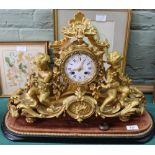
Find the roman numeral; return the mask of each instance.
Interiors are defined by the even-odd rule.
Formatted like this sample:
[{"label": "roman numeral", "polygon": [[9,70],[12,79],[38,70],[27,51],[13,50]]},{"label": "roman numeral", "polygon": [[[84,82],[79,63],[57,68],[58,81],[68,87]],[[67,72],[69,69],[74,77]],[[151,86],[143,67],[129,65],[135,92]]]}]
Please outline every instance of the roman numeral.
[{"label": "roman numeral", "polygon": [[86,64],[88,65],[92,64],[90,63],[90,62]]},{"label": "roman numeral", "polygon": [[88,71],[84,72],[84,74],[89,75],[90,73],[91,72]]},{"label": "roman numeral", "polygon": [[81,62],[81,54],[78,54],[78,57]]},{"label": "roman numeral", "polygon": [[74,75],[76,73],[74,72],[70,72],[71,75]]}]

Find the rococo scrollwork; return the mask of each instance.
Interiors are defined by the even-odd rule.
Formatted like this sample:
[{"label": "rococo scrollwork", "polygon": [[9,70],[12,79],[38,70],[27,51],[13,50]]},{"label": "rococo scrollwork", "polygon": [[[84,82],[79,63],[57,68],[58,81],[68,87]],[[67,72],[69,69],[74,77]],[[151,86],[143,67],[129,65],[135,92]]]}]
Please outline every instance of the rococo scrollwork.
[{"label": "rococo scrollwork", "polygon": [[[100,117],[104,119],[108,117],[117,117],[122,121],[128,121],[133,116],[138,115],[142,115],[145,109],[145,98],[142,92],[131,85],[131,81],[122,71],[121,66],[123,57],[116,51],[108,52],[109,44],[107,40],[103,41],[99,40],[96,28],[91,23],[88,19],[86,19],[83,13],[79,12],[70,21],[68,27],[63,28],[64,38],[63,40],[53,42],[49,47],[54,49],[54,66],[50,68],[50,57],[46,54],[41,54],[36,57],[34,61],[37,67],[36,72],[29,75],[29,77],[25,87],[17,91],[15,95],[11,96],[9,102],[9,111],[13,117],[25,116],[27,122],[31,123],[35,121],[35,119],[40,118],[66,117],[67,115],[80,122],[90,117]],[[104,67],[106,63],[110,66],[108,68]]]}]

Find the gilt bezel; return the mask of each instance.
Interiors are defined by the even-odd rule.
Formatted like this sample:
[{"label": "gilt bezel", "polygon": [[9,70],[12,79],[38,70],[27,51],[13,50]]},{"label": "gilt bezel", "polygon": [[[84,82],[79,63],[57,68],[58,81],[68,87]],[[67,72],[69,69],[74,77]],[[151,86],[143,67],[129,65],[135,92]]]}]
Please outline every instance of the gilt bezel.
[{"label": "gilt bezel", "polygon": [[[64,78],[65,79],[69,82],[71,82],[73,84],[79,85],[83,85],[88,84],[95,80],[97,75],[98,69],[98,64],[96,60],[96,56],[88,49],[90,48],[84,48],[78,47],[76,48],[66,55],[63,59],[61,65],[61,72]],[[65,71],[65,64],[68,59],[75,54],[78,54],[76,53],[81,53],[89,56],[93,61],[95,65],[95,66],[94,70],[95,68],[94,74],[91,79],[80,82],[77,82],[69,78]]]}]

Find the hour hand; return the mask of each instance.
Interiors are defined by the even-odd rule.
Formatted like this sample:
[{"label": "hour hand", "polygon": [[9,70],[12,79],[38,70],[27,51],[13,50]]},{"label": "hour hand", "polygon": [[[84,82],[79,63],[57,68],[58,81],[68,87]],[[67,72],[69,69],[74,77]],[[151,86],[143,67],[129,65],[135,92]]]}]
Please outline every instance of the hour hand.
[{"label": "hour hand", "polygon": [[82,68],[80,67],[72,70],[74,71],[78,71],[78,72],[82,70]]},{"label": "hour hand", "polygon": [[83,61],[80,65],[78,69],[78,71],[80,71],[84,68],[83,67],[85,60],[83,60]]},{"label": "hour hand", "polygon": [[72,69],[72,71],[79,71],[79,66],[78,68]]}]

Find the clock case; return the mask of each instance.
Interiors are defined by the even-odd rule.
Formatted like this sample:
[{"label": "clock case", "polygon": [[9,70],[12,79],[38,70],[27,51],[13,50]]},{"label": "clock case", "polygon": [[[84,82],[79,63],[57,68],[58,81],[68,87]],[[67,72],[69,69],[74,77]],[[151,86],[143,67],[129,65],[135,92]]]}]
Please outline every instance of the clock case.
[{"label": "clock case", "polygon": [[[140,101],[143,103],[138,103],[136,106],[130,107],[124,115],[119,112],[114,115],[102,115],[97,105],[96,99],[101,98],[100,95],[104,97],[106,92],[99,93],[98,95],[94,82],[101,86],[101,81],[104,81],[104,77],[106,73],[103,63],[104,64],[103,55],[108,53],[109,44],[107,40],[101,42],[96,35],[97,32],[95,28],[91,26],[90,21],[79,11],[72,20],[70,20],[69,26],[63,29],[64,39],[57,41],[48,46],[54,49],[54,56],[53,81],[54,81],[53,92],[54,97],[50,98],[56,102],[61,96],[63,99],[63,103],[60,110],[54,112],[43,118],[35,114],[31,118],[29,113],[24,116],[20,115],[19,117],[12,117],[11,112],[15,110],[12,107],[12,98],[10,98],[9,105],[9,112],[5,115],[3,126],[2,124],[3,131],[6,137],[11,140],[16,141],[54,141],[60,142],[60,140],[64,140],[64,142],[75,143],[123,143],[143,143],[152,138],[154,125],[152,118],[148,112],[146,111],[140,114],[144,107],[144,99],[142,94],[136,89],[135,95],[138,92],[141,96]],[[69,79],[66,75],[64,67],[65,65],[65,61],[72,55],[79,52],[87,54],[93,59],[96,66],[96,73],[93,79],[85,83],[77,83]],[[132,125],[137,125],[138,129],[127,130],[127,126],[132,127]],[[82,108],[85,106],[86,110],[80,110],[83,112],[77,112],[76,107]],[[82,38],[88,38],[89,43],[86,43]],[[139,115],[135,114],[139,111]],[[37,118],[36,122],[32,122]],[[83,102],[86,105],[82,105]],[[38,106],[34,108],[38,109]],[[25,120],[26,116],[27,123]]]}]

